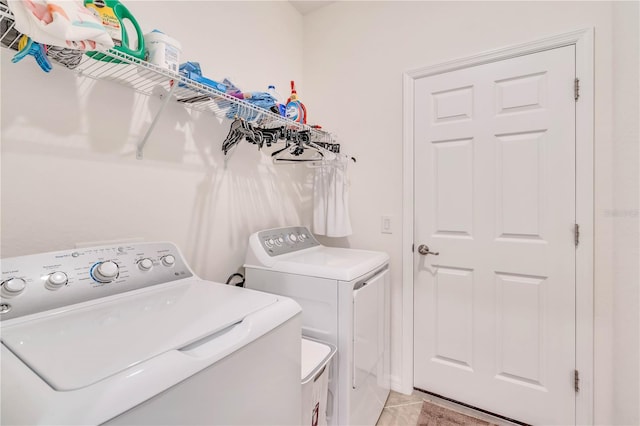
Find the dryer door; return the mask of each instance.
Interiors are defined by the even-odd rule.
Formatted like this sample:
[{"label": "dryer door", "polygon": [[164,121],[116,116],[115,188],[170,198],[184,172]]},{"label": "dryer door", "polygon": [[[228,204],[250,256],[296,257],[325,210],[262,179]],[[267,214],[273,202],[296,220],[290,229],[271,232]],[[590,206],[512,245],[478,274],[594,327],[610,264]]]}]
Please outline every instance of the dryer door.
[{"label": "dryer door", "polygon": [[358,289],[354,290],[353,307],[354,325],[353,338],[354,342],[352,387],[356,389],[363,386],[370,376],[377,376],[385,373],[378,371],[377,366],[383,367],[382,360],[385,350],[385,279],[389,270],[384,270],[362,284]]},{"label": "dryer door", "polygon": [[351,406],[349,424],[375,424],[378,416],[382,409],[390,388],[390,379],[388,366],[389,352],[389,335],[388,330],[389,318],[387,282],[388,269],[385,269],[365,282],[353,292],[353,344]]}]

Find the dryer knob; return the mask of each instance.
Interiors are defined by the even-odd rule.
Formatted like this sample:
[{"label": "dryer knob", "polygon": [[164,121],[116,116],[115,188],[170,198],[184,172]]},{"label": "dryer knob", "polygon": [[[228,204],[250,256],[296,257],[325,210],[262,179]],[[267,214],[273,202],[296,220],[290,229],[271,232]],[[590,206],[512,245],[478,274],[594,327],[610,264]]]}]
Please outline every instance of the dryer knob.
[{"label": "dryer knob", "polygon": [[152,261],[148,258],[142,258],[138,263],[138,268],[143,271],[148,271],[152,269],[153,265]]},{"label": "dryer knob", "polygon": [[26,287],[26,281],[21,278],[10,278],[2,283],[2,289],[4,293],[8,296],[15,296],[23,292]]},{"label": "dryer knob", "polygon": [[109,283],[113,281],[118,278],[119,272],[119,267],[115,262],[111,261],[106,261],[100,263],[95,266],[92,272],[92,275],[95,280],[101,283]]},{"label": "dryer knob", "polygon": [[174,265],[175,263],[175,257],[172,255],[167,255],[163,257],[162,258],[162,264],[167,267],[170,267]]},{"label": "dryer knob", "polygon": [[297,234],[292,233],[289,235],[289,239],[293,242],[297,242],[298,238],[296,235]]},{"label": "dryer knob", "polygon": [[50,274],[46,282],[46,288],[50,290],[56,290],[61,287],[67,284],[68,280],[68,276],[63,272],[57,271]]}]

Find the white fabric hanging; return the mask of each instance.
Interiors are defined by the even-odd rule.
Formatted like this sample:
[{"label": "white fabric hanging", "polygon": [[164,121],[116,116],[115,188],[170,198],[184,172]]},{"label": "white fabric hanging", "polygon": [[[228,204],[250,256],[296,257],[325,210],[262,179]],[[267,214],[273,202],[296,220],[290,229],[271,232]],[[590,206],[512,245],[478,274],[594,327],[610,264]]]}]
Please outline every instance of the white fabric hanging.
[{"label": "white fabric hanging", "polygon": [[349,216],[348,193],[349,181],[348,183],[347,168],[348,158],[344,156],[337,156],[336,160],[326,161],[315,169],[313,195],[314,206],[313,217],[313,233],[320,235],[325,235],[329,237],[343,237],[353,234]]}]

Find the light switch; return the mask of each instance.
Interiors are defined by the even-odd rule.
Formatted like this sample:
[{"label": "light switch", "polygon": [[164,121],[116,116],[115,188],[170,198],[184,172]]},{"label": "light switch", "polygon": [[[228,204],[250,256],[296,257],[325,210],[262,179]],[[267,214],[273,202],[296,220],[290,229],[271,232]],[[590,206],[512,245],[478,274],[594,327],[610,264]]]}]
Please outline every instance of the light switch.
[{"label": "light switch", "polygon": [[385,233],[390,234],[392,233],[392,217],[390,216],[382,216],[381,219],[381,233]]}]

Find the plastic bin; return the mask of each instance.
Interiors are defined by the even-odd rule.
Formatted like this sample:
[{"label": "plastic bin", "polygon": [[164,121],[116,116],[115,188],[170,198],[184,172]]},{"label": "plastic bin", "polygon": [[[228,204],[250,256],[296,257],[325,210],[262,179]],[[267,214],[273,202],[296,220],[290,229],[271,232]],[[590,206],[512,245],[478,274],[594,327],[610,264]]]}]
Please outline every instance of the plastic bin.
[{"label": "plastic bin", "polygon": [[307,338],[302,338],[301,376],[302,382],[302,426],[327,426],[327,411],[328,390],[330,363],[336,351],[335,347],[327,343],[317,341]]}]

